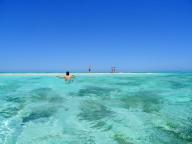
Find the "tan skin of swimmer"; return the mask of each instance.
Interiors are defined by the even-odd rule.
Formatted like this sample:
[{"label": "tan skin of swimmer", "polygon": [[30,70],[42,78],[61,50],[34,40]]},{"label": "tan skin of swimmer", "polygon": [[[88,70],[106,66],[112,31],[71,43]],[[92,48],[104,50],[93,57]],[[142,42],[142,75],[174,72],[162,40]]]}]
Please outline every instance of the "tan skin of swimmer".
[{"label": "tan skin of swimmer", "polygon": [[67,71],[65,76],[58,76],[59,78],[63,78],[67,81],[68,81],[72,80],[75,76],[70,74],[69,71],[68,73]]},{"label": "tan skin of swimmer", "polygon": [[66,81],[71,80],[75,77],[72,75],[65,75],[64,78]]}]

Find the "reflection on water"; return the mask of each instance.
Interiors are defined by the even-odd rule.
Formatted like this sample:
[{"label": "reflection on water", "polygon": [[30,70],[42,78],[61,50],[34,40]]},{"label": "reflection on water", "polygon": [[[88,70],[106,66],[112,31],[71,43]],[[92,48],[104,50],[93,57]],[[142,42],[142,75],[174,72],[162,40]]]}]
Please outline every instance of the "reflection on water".
[{"label": "reflection on water", "polygon": [[126,144],[192,144],[192,74],[188,73],[180,74],[146,74],[97,76],[78,76],[71,84],[66,84],[64,80],[51,77],[0,77],[0,144],[61,144]]}]

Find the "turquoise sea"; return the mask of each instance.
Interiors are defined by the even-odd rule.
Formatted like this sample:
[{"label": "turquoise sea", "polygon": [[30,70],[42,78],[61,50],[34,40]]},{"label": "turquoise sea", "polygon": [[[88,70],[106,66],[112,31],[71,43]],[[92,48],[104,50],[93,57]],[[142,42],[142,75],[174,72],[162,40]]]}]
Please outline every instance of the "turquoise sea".
[{"label": "turquoise sea", "polygon": [[62,79],[57,78],[53,75],[27,75],[23,74],[19,75],[0,75],[0,144],[192,144],[192,73],[131,73],[129,74],[76,74],[76,78],[71,82],[66,82]]}]

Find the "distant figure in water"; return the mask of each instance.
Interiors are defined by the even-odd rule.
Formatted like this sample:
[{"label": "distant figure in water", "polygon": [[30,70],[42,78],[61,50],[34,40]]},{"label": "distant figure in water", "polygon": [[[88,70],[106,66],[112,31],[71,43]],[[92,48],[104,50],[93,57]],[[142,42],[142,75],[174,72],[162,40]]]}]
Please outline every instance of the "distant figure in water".
[{"label": "distant figure in water", "polygon": [[112,73],[115,73],[116,71],[116,67],[112,67],[111,70]]},{"label": "distant figure in water", "polygon": [[65,80],[68,81],[72,80],[74,77],[74,75],[71,75],[69,71],[67,71],[65,76],[64,77]]},{"label": "distant figure in water", "polygon": [[90,74],[91,70],[91,65],[88,70]]}]

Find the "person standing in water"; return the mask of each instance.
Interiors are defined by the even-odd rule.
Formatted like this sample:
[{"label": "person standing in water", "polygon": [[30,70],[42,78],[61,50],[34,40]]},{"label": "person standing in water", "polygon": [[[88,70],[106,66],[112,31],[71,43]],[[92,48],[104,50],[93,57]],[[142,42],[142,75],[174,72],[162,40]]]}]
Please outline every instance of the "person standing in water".
[{"label": "person standing in water", "polygon": [[111,72],[114,73],[114,67],[112,65],[111,70]]},{"label": "person standing in water", "polygon": [[89,70],[88,68],[89,74],[91,71],[91,66],[89,66]]},{"label": "person standing in water", "polygon": [[116,67],[114,67],[114,71],[112,72],[116,73]]},{"label": "person standing in water", "polygon": [[112,73],[116,73],[116,67],[114,65],[112,68],[111,66],[111,71]]}]

